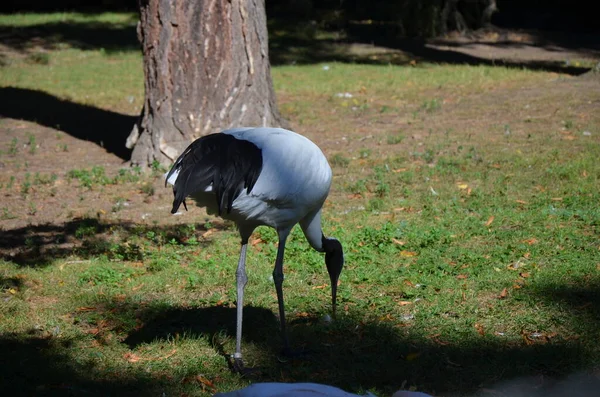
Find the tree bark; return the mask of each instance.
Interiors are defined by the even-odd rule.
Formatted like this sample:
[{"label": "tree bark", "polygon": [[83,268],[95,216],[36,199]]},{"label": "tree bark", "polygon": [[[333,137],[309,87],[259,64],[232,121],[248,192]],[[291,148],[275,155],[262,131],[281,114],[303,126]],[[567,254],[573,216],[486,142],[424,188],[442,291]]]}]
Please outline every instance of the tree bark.
[{"label": "tree bark", "polygon": [[145,78],[145,103],[138,122],[127,139],[126,146],[133,149],[131,160],[133,164],[145,166],[157,161],[163,164],[171,163],[189,143],[198,137],[226,128],[244,126],[284,126],[288,124],[278,113],[271,77],[268,50],[268,40],[264,0],[139,0],[140,14],[138,33],[142,46]]},{"label": "tree bark", "polygon": [[[440,28],[441,34],[446,34],[451,30],[455,30],[463,34],[468,31],[473,29],[477,29],[482,27],[487,28],[491,27],[491,18],[494,13],[498,11],[496,0],[472,0],[468,1],[454,0],[445,0],[440,15]],[[462,5],[462,10],[467,12],[463,15],[459,9],[459,4]]]},{"label": "tree bark", "polygon": [[492,26],[491,21],[492,15],[496,12],[498,11],[496,0],[487,0],[483,2],[487,4],[486,5],[482,13],[481,22],[481,26],[485,28],[488,28]]}]

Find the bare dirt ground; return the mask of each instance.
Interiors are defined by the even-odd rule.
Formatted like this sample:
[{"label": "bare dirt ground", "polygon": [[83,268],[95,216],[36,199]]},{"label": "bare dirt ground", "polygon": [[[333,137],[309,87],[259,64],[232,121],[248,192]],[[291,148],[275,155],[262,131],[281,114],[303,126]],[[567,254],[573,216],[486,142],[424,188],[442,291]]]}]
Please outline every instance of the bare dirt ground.
[{"label": "bare dirt ground", "polygon": [[426,46],[444,51],[453,50],[478,58],[490,60],[504,60],[512,62],[525,62],[529,63],[542,62],[562,62],[567,65],[571,63],[584,60],[596,62],[600,59],[600,47],[597,43],[597,37],[593,35],[582,35],[572,36],[557,33],[544,35],[533,31],[525,31],[521,32],[501,29],[494,29],[485,31],[478,31],[466,36],[455,34],[432,40]]},{"label": "bare dirt ground", "polygon": [[[3,187],[0,191],[0,230],[2,234],[20,229],[25,239],[27,226],[48,224],[56,225],[87,217],[98,218],[106,222],[127,222],[153,224],[177,223],[185,221],[184,217],[170,216],[171,190],[165,188],[160,177],[145,176],[135,184],[94,185],[91,189],[79,187],[79,182],[65,177],[69,171],[101,166],[110,177],[116,175],[121,168],[128,168],[126,152],[104,147],[96,141],[83,139],[58,129],[43,126],[33,121],[5,118],[0,120],[0,147],[3,152],[0,162]],[[562,46],[560,40],[542,42],[536,35],[511,32],[490,32],[468,37],[459,36],[429,41],[425,46],[440,51],[460,52],[474,58],[488,61],[531,62],[579,62],[586,60],[591,63],[600,61],[600,50],[592,46]],[[494,109],[495,105],[510,100],[525,103],[528,98],[543,96],[550,103],[571,97],[591,96],[584,109],[573,109],[582,114],[600,108],[591,93],[600,92],[600,79],[591,75],[575,76],[557,74],[557,78],[524,92],[518,88],[499,89],[479,97],[446,106],[430,118],[431,125],[442,124],[452,118],[455,123],[470,123],[472,128],[473,120],[457,119],[456,115],[467,112],[473,101],[489,103],[489,112],[479,114],[476,118],[485,119],[485,124],[502,123],[503,119]],[[291,119],[291,125],[318,143],[326,153],[339,151],[340,125],[298,125]],[[381,116],[379,120],[348,122],[350,133],[368,135],[374,123],[395,123],[394,118]],[[343,150],[354,151],[358,142],[361,148],[378,145],[375,138],[348,144]],[[120,126],[125,137],[130,127],[126,122],[136,115],[123,115]],[[56,180],[50,183],[36,183],[36,175],[47,176],[56,174]],[[540,117],[558,118],[549,107],[546,112],[540,108]],[[13,249],[2,242],[0,252],[7,256]],[[406,126],[408,134],[418,136],[422,131],[412,131]],[[156,193],[148,194],[150,189],[150,184]],[[280,101],[285,102],[286,97],[280,97]]]}]

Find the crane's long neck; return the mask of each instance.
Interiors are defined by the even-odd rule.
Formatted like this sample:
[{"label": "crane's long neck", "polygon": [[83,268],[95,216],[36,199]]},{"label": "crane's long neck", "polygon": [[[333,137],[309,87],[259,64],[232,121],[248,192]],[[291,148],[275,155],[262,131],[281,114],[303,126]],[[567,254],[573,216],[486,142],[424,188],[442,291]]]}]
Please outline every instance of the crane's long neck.
[{"label": "crane's long neck", "polygon": [[321,210],[319,210],[310,214],[299,222],[306,238],[310,245],[316,250],[320,252],[325,252],[324,240],[328,238],[324,236],[322,231],[321,224]]},{"label": "crane's long neck", "polygon": [[330,278],[332,291],[332,302],[333,314],[335,318],[336,310],[337,285],[344,263],[343,249],[341,243],[336,239],[323,236],[322,238],[323,244],[323,248],[325,252],[325,261],[328,273]]},{"label": "crane's long neck", "polygon": [[332,299],[333,313],[335,316],[336,308],[337,285],[344,263],[343,249],[341,244],[337,239],[325,236],[322,231],[321,224],[321,210],[319,209],[300,221],[300,224],[305,235],[310,244],[315,250],[325,253],[325,261],[328,273],[330,278],[332,290]]}]

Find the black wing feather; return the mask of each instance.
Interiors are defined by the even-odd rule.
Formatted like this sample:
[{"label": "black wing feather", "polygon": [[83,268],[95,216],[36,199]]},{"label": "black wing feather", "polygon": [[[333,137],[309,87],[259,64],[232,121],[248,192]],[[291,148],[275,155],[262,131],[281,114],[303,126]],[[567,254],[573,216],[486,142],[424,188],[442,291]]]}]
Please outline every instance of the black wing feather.
[{"label": "black wing feather", "polygon": [[262,152],[254,143],[236,138],[228,134],[218,133],[202,137],[193,142],[179,157],[168,174],[167,179],[176,171],[180,171],[173,187],[174,197],[172,213],[176,212],[187,196],[204,191],[211,185],[216,197],[219,215],[225,210],[231,212],[233,201],[239,196],[243,189],[247,189],[247,193],[251,192],[261,172],[263,163]]}]

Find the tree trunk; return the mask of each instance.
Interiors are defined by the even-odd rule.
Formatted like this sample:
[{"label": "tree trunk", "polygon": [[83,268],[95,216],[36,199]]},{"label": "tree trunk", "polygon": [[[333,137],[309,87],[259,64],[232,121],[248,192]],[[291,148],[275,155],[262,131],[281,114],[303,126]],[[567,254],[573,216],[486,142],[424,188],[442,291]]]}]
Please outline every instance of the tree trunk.
[{"label": "tree trunk", "polygon": [[484,2],[486,3],[486,4],[485,8],[482,13],[481,22],[481,26],[485,28],[489,28],[492,26],[491,21],[492,15],[496,12],[498,11],[496,0],[488,0]]},{"label": "tree trunk", "polygon": [[127,140],[126,146],[133,149],[131,160],[133,164],[147,166],[157,160],[163,164],[169,164],[192,141],[201,136],[226,128],[244,126],[279,126],[288,124],[278,113],[270,72],[265,6],[263,0],[139,0],[140,16],[138,35],[142,45],[145,79],[145,102],[140,118]]},{"label": "tree trunk", "polygon": [[458,0],[446,0],[442,9],[441,16],[441,22],[440,24],[441,34],[444,35],[448,33],[450,29],[449,28],[450,15],[451,15],[456,11]]}]

